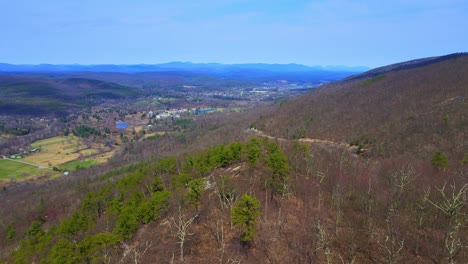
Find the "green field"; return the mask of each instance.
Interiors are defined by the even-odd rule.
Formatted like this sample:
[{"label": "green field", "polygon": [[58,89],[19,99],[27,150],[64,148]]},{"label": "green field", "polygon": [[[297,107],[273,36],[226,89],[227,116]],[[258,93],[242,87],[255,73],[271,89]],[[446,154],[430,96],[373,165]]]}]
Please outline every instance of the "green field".
[{"label": "green field", "polygon": [[[0,159],[0,184],[15,180],[19,181],[35,177],[47,173],[53,176],[58,176],[62,173],[52,171],[53,167],[57,167],[61,171],[69,171],[73,172],[91,167],[91,166],[105,162],[114,154],[115,150],[110,149],[105,152],[101,153],[101,149],[106,149],[104,145],[99,143],[91,143],[91,145],[86,145],[80,138],[73,136],[59,136],[33,142],[30,147],[38,149],[36,153],[29,153],[16,160],[26,162],[40,166],[47,167],[46,169],[40,169],[35,166],[5,159]],[[20,156],[18,153],[13,156]]]},{"label": "green field", "polygon": [[90,149],[80,138],[73,136],[58,136],[38,141],[31,144],[31,147],[41,149],[37,152],[24,157],[23,160],[35,164],[48,167],[58,166],[78,159],[82,156],[90,156],[99,153],[98,148],[103,147],[103,144],[93,143]]},{"label": "green field", "polygon": [[68,162],[57,167],[60,168],[58,169],[71,171],[73,172],[88,168],[98,163],[96,162],[98,161],[94,160],[87,159],[82,161],[78,160]]},{"label": "green field", "polygon": [[13,161],[8,160],[0,159],[0,180],[7,181],[8,181],[13,178],[13,179],[18,180],[24,179],[38,174],[45,171],[44,169],[40,169],[34,166]]}]

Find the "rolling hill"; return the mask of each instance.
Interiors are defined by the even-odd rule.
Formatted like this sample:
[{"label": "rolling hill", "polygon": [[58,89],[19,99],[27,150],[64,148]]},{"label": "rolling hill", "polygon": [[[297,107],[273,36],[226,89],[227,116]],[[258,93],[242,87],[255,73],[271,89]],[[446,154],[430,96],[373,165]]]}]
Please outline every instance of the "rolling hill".
[{"label": "rolling hill", "polygon": [[133,98],[137,97],[141,94],[139,89],[132,88],[120,85],[114,83],[91,79],[79,78],[54,79],[48,78],[17,76],[0,75],[0,114],[39,115],[47,115],[53,113],[60,115],[69,113],[81,107],[88,105],[92,105],[103,100]]},{"label": "rolling hill", "polygon": [[454,160],[461,160],[466,149],[467,139],[466,135],[468,106],[468,54],[459,53],[451,55],[410,61],[375,69],[362,74],[350,77],[342,81],[325,85],[303,96],[280,105],[270,114],[259,119],[255,124],[257,128],[273,136],[292,139],[297,138],[312,138],[365,145],[369,154],[381,156],[391,156],[396,154],[411,153],[426,158],[437,150],[442,150],[452,155]]}]

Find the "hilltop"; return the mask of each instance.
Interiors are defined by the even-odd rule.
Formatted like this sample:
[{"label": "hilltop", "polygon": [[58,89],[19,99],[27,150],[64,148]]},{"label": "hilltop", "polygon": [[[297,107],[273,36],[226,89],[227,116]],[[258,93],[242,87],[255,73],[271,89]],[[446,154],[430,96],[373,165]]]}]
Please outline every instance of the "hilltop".
[{"label": "hilltop", "polygon": [[468,53],[453,53],[448,55],[432,57],[417,59],[404,62],[398,63],[376,68],[365,72],[361,74],[354,76],[349,77],[348,79],[361,79],[365,78],[378,76],[389,72],[393,72],[408,69],[417,68],[433,64],[460,57],[467,56]]},{"label": "hilltop", "polygon": [[107,82],[91,79],[77,78],[54,79],[42,77],[20,76],[0,75],[0,114],[7,114],[30,115],[36,116],[45,115],[62,115],[69,114],[85,106],[94,105],[105,100],[129,99],[138,97],[142,93],[137,89],[128,87],[109,82]]}]

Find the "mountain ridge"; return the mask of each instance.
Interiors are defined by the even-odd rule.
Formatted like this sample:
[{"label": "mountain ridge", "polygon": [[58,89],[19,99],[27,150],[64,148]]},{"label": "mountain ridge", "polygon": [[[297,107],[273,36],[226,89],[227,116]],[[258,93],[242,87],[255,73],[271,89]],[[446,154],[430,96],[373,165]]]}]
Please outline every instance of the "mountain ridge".
[{"label": "mountain ridge", "polygon": [[338,72],[342,71],[353,72],[362,72],[368,70],[368,67],[360,66],[308,66],[294,63],[284,64],[253,63],[233,64],[211,63],[203,63],[181,62],[180,61],[156,64],[91,64],[87,65],[83,64],[16,64],[0,63],[0,72],[78,72],[82,71],[101,72],[118,72],[127,73],[150,72],[171,71],[175,70],[180,71],[211,72],[226,72],[242,70],[253,70],[273,72],[302,72],[323,71]]},{"label": "mountain ridge", "polygon": [[369,77],[373,77],[393,71],[396,71],[421,67],[440,62],[447,60],[468,56],[468,52],[461,52],[457,53],[454,53],[446,55],[429,57],[411,60],[403,62],[397,63],[375,68],[358,75],[351,76],[346,78],[347,80],[360,79]]},{"label": "mountain ridge", "polygon": [[464,139],[460,138],[466,128],[466,119],[464,113],[468,112],[468,105],[466,101],[468,94],[466,87],[468,66],[468,54],[464,53],[410,61],[387,66],[320,87],[302,96],[281,105],[269,115],[257,121],[256,125],[259,129],[272,136],[294,139],[305,137],[338,141],[345,141],[351,144],[368,145],[375,156],[391,156],[397,153],[412,153],[426,159],[439,149],[451,154],[456,159],[460,160],[463,156],[463,145]]}]

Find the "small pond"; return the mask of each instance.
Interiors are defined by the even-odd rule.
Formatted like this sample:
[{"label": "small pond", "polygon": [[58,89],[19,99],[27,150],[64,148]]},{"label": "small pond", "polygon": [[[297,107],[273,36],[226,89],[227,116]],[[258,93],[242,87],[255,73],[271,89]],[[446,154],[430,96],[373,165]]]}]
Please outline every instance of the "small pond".
[{"label": "small pond", "polygon": [[122,121],[118,121],[117,123],[116,121],[116,128],[121,129],[125,129],[130,125],[127,123]]}]

